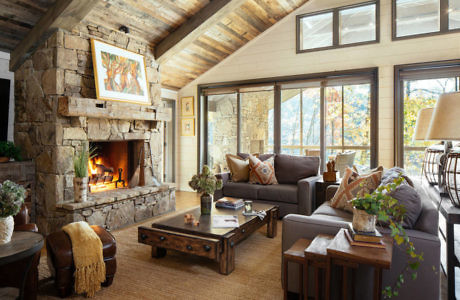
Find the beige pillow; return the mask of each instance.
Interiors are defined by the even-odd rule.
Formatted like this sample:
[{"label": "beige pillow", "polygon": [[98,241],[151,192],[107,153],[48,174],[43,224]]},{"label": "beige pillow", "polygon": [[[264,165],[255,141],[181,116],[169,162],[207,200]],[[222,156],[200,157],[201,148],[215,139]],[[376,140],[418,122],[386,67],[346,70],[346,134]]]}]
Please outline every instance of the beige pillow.
[{"label": "beige pillow", "polygon": [[354,173],[352,169],[346,168],[344,176],[338,189],[335,195],[331,200],[331,207],[341,209],[346,211],[353,212],[353,208],[351,203],[349,201],[358,196],[362,196],[366,193],[372,193],[380,184],[382,173],[381,171],[375,172],[370,174],[359,176],[354,180],[349,180]]},{"label": "beige pillow", "polygon": [[262,162],[261,160],[256,157],[249,155],[249,166],[250,170],[249,181],[251,183],[261,184],[265,185],[278,184],[275,175],[275,171],[273,166],[274,164],[274,156]]},{"label": "beige pillow", "polygon": [[247,159],[243,160],[238,156],[230,154],[227,154],[226,157],[227,164],[229,169],[230,169],[231,177],[233,182],[247,182],[249,179],[249,160]]}]

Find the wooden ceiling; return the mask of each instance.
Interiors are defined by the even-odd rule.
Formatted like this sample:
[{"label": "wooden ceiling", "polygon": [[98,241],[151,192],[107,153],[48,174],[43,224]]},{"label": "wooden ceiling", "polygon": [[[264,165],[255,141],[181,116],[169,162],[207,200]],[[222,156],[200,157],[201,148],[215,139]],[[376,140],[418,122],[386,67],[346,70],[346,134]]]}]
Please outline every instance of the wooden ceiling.
[{"label": "wooden ceiling", "polygon": [[[130,28],[129,35],[149,43],[159,58],[161,70],[161,81],[163,85],[176,88],[181,88],[214,66],[292,11],[308,1],[308,0],[155,0],[99,0],[88,14],[84,20],[117,31],[122,24]],[[7,51],[13,51],[19,43],[44,14],[54,5],[65,0],[0,0],[0,48]]]},{"label": "wooden ceiling", "polygon": [[12,51],[26,35],[36,24],[41,17],[45,14],[47,10],[55,4],[56,0],[0,0],[0,50],[8,52]]}]

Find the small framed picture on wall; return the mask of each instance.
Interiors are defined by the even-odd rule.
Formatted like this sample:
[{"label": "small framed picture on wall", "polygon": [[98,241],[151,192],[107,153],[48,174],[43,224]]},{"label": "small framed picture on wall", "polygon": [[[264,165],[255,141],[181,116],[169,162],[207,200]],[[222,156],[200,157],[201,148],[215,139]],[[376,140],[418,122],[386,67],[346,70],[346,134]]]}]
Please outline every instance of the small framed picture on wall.
[{"label": "small framed picture on wall", "polygon": [[181,120],[181,135],[184,136],[195,136],[195,119],[193,118],[185,118]]},{"label": "small framed picture on wall", "polygon": [[184,116],[194,116],[194,97],[192,96],[188,97],[185,97],[181,98],[181,115]]}]

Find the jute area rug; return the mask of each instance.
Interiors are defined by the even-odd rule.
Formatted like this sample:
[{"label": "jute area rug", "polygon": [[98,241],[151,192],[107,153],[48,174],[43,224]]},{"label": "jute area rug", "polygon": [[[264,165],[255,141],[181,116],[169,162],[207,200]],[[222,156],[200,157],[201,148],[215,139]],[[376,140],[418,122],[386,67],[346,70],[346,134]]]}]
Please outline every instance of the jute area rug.
[{"label": "jute area rug", "polygon": [[[225,276],[218,273],[218,264],[212,261],[194,256],[168,251],[166,257],[160,259],[150,258],[151,247],[137,243],[137,225],[149,226],[153,221],[149,221],[113,232],[117,242],[117,272],[112,285],[96,293],[95,299],[282,299],[283,293],[281,282],[281,221],[278,222],[278,234],[276,238],[272,239],[266,237],[266,225],[253,234],[249,238],[237,245],[236,252],[235,270],[229,275]],[[39,267],[39,299],[59,299],[53,285],[53,280],[47,265],[46,256],[42,256]],[[86,298],[82,295],[74,295],[68,298]]]}]

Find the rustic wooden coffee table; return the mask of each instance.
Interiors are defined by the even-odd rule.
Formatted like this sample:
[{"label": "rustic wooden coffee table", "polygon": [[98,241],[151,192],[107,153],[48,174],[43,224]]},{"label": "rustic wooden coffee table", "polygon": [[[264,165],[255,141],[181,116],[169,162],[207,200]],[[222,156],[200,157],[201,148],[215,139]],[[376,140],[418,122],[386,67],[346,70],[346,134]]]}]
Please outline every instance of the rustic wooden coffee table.
[{"label": "rustic wooden coffee table", "polygon": [[[246,238],[255,231],[267,223],[267,237],[274,238],[277,233],[277,222],[279,214],[279,210],[277,206],[270,205],[266,204],[254,203],[252,208],[257,211],[264,210],[267,214],[263,220],[256,216],[244,216],[242,208],[237,210],[218,208],[213,207],[211,215],[207,215],[200,216],[200,206],[196,207],[169,215],[159,219],[152,224],[152,228],[141,226],[138,229],[138,242],[152,246],[152,257],[160,258],[166,256],[166,249],[171,249],[203,257],[206,257],[219,262],[219,270],[221,274],[228,275],[234,270],[235,260],[235,245]],[[237,215],[239,220],[239,227],[235,228],[213,228],[211,222],[212,215]],[[184,214],[193,214],[200,222],[199,226],[188,225],[184,223]]]}]

